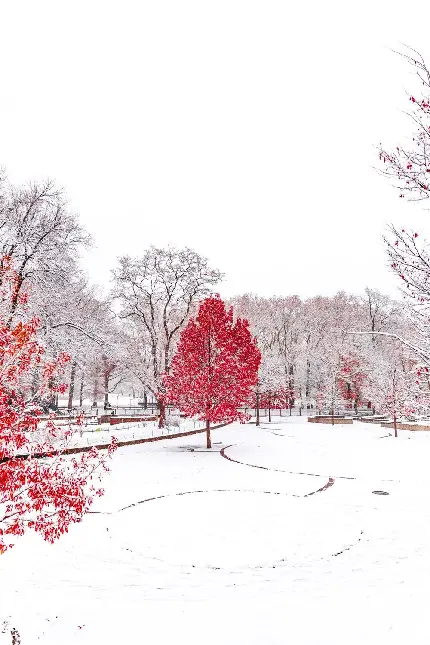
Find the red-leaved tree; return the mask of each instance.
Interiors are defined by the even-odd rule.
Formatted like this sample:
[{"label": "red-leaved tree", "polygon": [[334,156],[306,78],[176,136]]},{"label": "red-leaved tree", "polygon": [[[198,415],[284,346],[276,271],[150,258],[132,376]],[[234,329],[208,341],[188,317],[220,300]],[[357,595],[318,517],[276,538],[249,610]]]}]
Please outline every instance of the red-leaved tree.
[{"label": "red-leaved tree", "polygon": [[[37,340],[39,321],[35,318],[26,322],[10,316],[10,304],[16,295],[17,276],[6,257],[0,260],[0,554],[13,544],[14,537],[22,535],[30,528],[41,534],[45,540],[52,542],[67,530],[71,522],[79,522],[90,507],[95,497],[104,494],[99,485],[101,473],[107,469],[106,460],[95,448],[76,457],[67,456],[63,453],[80,427],[57,427],[52,416],[46,420],[41,419],[42,411],[37,403],[55,392],[64,392],[67,387],[59,383],[63,368],[70,360],[68,355],[64,353],[51,360],[46,359],[44,349]],[[24,307],[27,297],[19,294],[19,304]],[[109,448],[108,455],[116,448],[114,441]]]},{"label": "red-leaved tree", "polygon": [[207,298],[201,302],[196,318],[191,318],[181,335],[176,354],[173,358],[169,374],[164,376],[165,394],[165,401],[178,407],[187,417],[195,416],[206,422],[207,449],[211,447],[210,424],[214,422],[244,420],[246,416],[237,409],[249,400],[252,388],[256,384],[261,355],[256,343],[249,330],[248,321],[240,318],[234,321],[232,308],[227,311],[224,303],[218,295]]}]

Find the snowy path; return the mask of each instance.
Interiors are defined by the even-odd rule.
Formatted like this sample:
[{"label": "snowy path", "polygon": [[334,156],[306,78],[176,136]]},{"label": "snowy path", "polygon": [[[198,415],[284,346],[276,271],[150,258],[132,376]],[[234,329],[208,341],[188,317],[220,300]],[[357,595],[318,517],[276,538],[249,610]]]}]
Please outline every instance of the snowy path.
[{"label": "snowy path", "polygon": [[[400,439],[383,438],[386,430],[366,425],[320,427],[292,418],[261,427],[233,425],[213,432],[214,449],[205,451],[203,437],[197,436],[121,449],[114,456],[112,472],[106,483],[106,494],[82,524],[74,526],[54,547],[29,534],[0,560],[1,590],[1,618],[20,631],[22,645],[72,643],[89,645],[119,643],[234,645],[309,644],[352,645],[366,643],[428,643],[426,608],[430,582],[430,472],[428,468],[430,436],[402,433]],[[11,643],[10,635],[0,635],[0,643]],[[385,497],[372,494],[376,489],[389,492]]]}]

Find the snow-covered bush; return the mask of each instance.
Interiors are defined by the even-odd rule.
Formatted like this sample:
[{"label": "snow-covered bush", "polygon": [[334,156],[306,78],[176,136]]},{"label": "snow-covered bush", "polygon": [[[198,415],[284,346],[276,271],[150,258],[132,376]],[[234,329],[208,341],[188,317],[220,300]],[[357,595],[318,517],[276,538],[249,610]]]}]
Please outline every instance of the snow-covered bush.
[{"label": "snow-covered bush", "polygon": [[166,416],[166,427],[174,429],[179,430],[180,426],[180,416],[179,411],[174,410],[176,411],[169,411],[167,415]]}]

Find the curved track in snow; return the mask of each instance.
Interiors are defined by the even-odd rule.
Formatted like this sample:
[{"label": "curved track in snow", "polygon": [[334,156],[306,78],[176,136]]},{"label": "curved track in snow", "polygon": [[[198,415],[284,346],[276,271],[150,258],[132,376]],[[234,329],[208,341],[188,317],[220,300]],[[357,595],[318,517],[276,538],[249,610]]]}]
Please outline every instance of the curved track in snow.
[{"label": "curved track in snow", "polygon": [[186,491],[174,493],[170,493],[144,499],[126,506],[118,510],[117,512],[121,512],[137,506],[141,504],[165,498],[195,494],[219,492],[238,492],[262,494],[293,497],[298,498],[305,498],[324,491],[331,487],[335,482],[334,478],[329,478],[325,485],[318,489],[309,493],[302,495],[273,491],[249,489],[206,489]]},{"label": "curved track in snow", "polygon": [[220,451],[220,455],[224,458],[231,462],[250,467],[264,470],[268,471],[284,473],[294,475],[300,475],[314,477],[329,477],[329,482],[332,481],[332,484],[327,483],[326,486],[310,494],[314,494],[331,486],[337,478],[341,479],[352,480],[357,479],[354,477],[342,476],[338,476],[334,478],[330,476],[316,473],[301,472],[291,471],[269,467],[256,464],[252,464],[235,459],[226,454],[227,449],[232,447],[237,444],[232,444],[225,447]]}]

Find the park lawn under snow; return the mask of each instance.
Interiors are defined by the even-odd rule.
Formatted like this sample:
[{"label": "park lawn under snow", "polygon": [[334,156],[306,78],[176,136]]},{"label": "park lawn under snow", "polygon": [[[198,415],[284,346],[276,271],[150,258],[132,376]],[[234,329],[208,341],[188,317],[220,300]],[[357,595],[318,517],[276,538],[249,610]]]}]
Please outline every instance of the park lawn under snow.
[{"label": "park lawn under snow", "polygon": [[[9,621],[8,633],[0,634],[0,643],[11,643],[10,628],[19,629],[22,645],[73,643],[89,645],[127,643],[164,644],[323,644],[338,645],[370,643],[428,643],[427,608],[430,585],[430,472],[428,466],[430,434],[401,431],[398,440],[386,435],[392,431],[355,422],[353,426],[314,425],[297,418],[283,418],[261,426],[233,424],[213,432],[213,450],[204,449],[204,434],[119,449],[113,457],[112,472],[105,481],[106,495],[95,503],[94,511],[53,546],[31,533],[20,539],[15,547],[0,558],[1,592],[1,620]],[[376,490],[390,493],[382,496],[371,493]]]},{"label": "park lawn under snow", "polygon": [[[114,425],[106,424],[90,424],[82,426],[70,425],[67,423],[61,423],[60,417],[60,423],[56,420],[57,425],[60,430],[59,436],[57,444],[60,449],[65,447],[64,440],[61,436],[61,428],[68,430],[70,426],[74,430],[74,434],[67,441],[67,448],[82,447],[109,444],[114,436],[119,442],[128,441],[159,436],[167,436],[181,432],[185,432],[190,431],[204,427],[204,423],[200,421],[187,419],[181,420],[180,427],[170,426],[159,429],[157,421],[142,421],[128,422]],[[40,426],[42,430],[41,436],[43,439],[43,429],[44,423],[42,422]],[[37,442],[37,434],[32,437]]]}]

